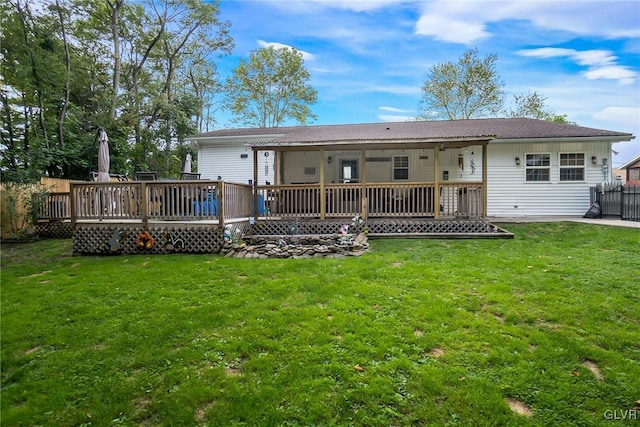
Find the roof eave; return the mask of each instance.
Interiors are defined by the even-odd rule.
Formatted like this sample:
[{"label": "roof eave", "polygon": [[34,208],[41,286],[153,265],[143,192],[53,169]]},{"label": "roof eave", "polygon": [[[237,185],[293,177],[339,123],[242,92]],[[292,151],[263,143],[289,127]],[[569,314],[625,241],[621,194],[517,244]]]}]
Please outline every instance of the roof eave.
[{"label": "roof eave", "polygon": [[196,146],[211,145],[223,143],[234,143],[241,142],[248,143],[262,141],[267,141],[284,136],[286,134],[258,135],[253,135],[250,134],[246,135],[224,136],[209,136],[197,137],[197,136],[186,138],[191,144],[195,144]]},{"label": "roof eave", "polygon": [[622,165],[617,169],[624,170],[633,165],[639,162],[640,162],[640,155],[638,155]]},{"label": "roof eave", "polygon": [[255,149],[259,149],[298,148],[312,147],[316,148],[327,147],[339,147],[373,145],[411,145],[420,144],[433,145],[444,144],[445,146],[464,145],[470,145],[474,143],[480,144],[489,142],[495,138],[494,136],[479,136],[477,137],[434,138],[419,138],[381,139],[353,140],[327,141],[261,141],[247,142],[247,145]]},{"label": "roof eave", "polygon": [[577,142],[608,142],[612,143],[629,141],[635,138],[635,136],[631,134],[626,135],[602,136],[578,136],[556,137],[517,138],[495,138],[490,142],[494,144],[509,143],[536,143],[541,142],[554,143]]}]

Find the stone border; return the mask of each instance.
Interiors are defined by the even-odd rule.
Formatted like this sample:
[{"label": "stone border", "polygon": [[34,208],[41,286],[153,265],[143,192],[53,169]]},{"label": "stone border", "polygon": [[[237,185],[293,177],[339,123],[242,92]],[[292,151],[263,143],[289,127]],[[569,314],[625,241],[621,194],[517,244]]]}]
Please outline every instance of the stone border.
[{"label": "stone border", "polygon": [[365,233],[360,233],[356,236],[348,235],[312,235],[260,236],[248,237],[238,242],[225,242],[220,252],[224,257],[245,258],[257,258],[261,259],[272,258],[278,258],[283,259],[287,258],[298,259],[321,258],[343,258],[349,256],[361,256],[368,251],[369,246],[367,237]]}]

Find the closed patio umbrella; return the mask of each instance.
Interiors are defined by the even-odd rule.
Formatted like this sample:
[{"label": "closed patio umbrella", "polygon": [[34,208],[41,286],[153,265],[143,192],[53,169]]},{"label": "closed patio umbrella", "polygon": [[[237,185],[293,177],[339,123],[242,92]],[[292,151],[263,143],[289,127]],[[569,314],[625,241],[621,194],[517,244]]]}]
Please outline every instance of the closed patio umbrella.
[{"label": "closed patio umbrella", "polygon": [[109,170],[110,166],[109,152],[108,139],[106,132],[102,129],[100,129],[99,140],[98,167],[98,173],[97,182],[109,182],[110,180]]},{"label": "closed patio umbrella", "polygon": [[185,159],[183,172],[187,173],[191,173],[192,163],[192,157],[190,153],[188,153]]}]

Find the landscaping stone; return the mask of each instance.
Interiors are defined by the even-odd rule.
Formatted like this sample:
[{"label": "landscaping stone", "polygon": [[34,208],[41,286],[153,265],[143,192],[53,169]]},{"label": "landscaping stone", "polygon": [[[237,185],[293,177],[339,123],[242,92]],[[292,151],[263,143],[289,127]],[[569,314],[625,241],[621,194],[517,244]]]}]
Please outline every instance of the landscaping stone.
[{"label": "landscaping stone", "polygon": [[368,251],[368,240],[365,233],[359,233],[356,237],[339,235],[305,235],[271,236],[247,236],[240,242],[235,243],[225,242],[221,250],[221,255],[226,257],[245,258],[284,258],[302,259],[315,258],[343,258],[347,256],[360,256]]}]

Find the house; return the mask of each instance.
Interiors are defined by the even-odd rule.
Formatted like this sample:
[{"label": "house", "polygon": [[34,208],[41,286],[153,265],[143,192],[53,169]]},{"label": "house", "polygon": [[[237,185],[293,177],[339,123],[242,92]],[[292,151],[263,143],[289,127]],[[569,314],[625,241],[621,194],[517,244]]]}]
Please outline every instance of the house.
[{"label": "house", "polygon": [[590,206],[589,187],[612,180],[611,163],[612,143],[635,139],[632,134],[524,118],[492,118],[486,119],[284,127],[278,128],[217,130],[187,138],[198,151],[198,171],[203,179],[217,179],[255,184],[260,215],[327,218],[360,214],[364,217],[499,217],[559,215],[582,215]]},{"label": "house", "polygon": [[640,185],[640,155],[639,155],[624,164],[618,169],[625,173],[625,185],[629,185],[632,186],[636,185]]}]

